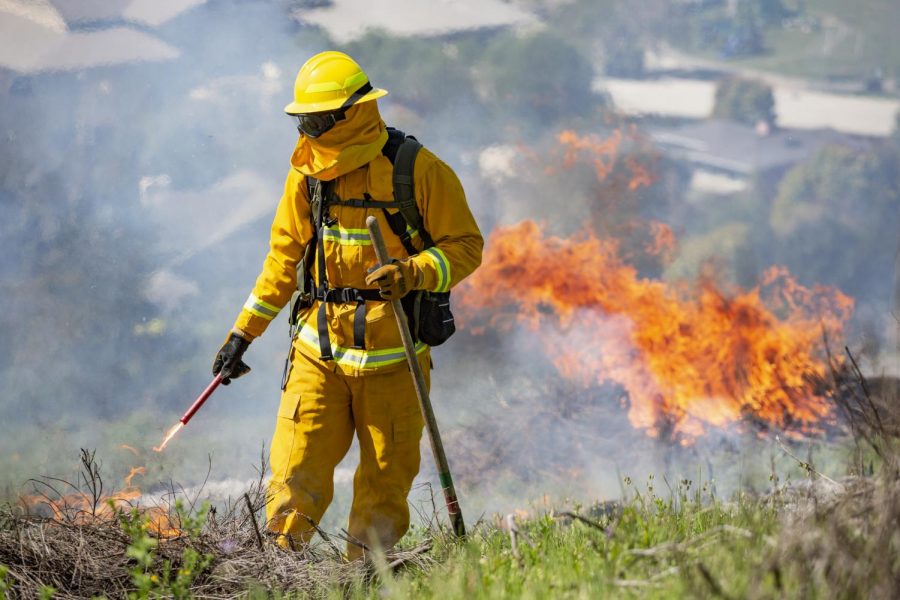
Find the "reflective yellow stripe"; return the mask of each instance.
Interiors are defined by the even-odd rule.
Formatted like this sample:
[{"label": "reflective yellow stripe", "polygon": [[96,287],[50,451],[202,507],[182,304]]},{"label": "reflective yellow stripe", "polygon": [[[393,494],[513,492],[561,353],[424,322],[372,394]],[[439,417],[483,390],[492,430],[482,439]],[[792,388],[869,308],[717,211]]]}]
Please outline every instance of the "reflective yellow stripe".
[{"label": "reflective yellow stripe", "polygon": [[450,263],[443,251],[435,246],[424,251],[423,254],[428,255],[432,260],[435,265],[437,273],[437,283],[432,291],[437,292],[445,292],[450,289],[451,277]]},{"label": "reflective yellow stripe", "polygon": [[[372,369],[405,362],[406,358],[404,348],[402,347],[373,350],[347,349],[337,345],[330,339],[334,360],[343,367],[349,367],[359,369]],[[318,330],[304,321],[298,333],[298,340],[318,357],[320,351]],[[416,344],[416,354],[420,354],[429,347],[421,341]]]},{"label": "reflective yellow stripe", "polygon": [[343,89],[339,82],[319,82],[310,84],[304,91],[309,94],[333,91],[339,91]]},{"label": "reflective yellow stripe", "polygon": [[323,239],[338,243],[342,245],[360,246],[363,245],[371,245],[371,239],[366,229],[345,229],[340,227],[334,228],[324,227]]},{"label": "reflective yellow stripe", "polygon": [[[364,84],[369,80],[364,72],[361,71],[345,79],[343,86],[344,89],[347,89],[354,85],[358,83]],[[362,84],[356,88],[362,87]]]},{"label": "reflective yellow stripe", "polygon": [[[364,84],[369,80],[364,72],[359,72],[345,79],[343,83],[336,81],[312,83],[305,88],[305,93],[315,93],[331,91],[346,90],[358,83]],[[359,85],[356,90],[363,86]]]},{"label": "reflective yellow stripe", "polygon": [[[371,245],[371,239],[367,229],[347,229],[339,227],[326,227],[324,230],[323,239],[338,243],[342,245],[354,246]],[[419,235],[418,231],[407,226],[406,230],[412,240]]]},{"label": "reflective yellow stripe", "polygon": [[244,309],[257,316],[271,321],[280,311],[281,309],[260,299],[251,293],[244,305]]}]

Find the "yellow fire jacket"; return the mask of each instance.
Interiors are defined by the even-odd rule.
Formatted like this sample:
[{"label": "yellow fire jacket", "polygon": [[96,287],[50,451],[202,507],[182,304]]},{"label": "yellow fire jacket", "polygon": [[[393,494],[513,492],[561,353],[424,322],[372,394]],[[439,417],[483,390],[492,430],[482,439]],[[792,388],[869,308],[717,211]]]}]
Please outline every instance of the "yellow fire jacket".
[{"label": "yellow fire jacket", "polygon": [[[417,155],[414,170],[414,187],[416,200],[426,228],[436,245],[424,252],[418,235],[413,234],[413,244],[421,251],[411,258],[424,275],[420,288],[437,292],[449,290],[472,272],[481,262],[483,238],[468,206],[462,186],[454,172],[425,147]],[[261,335],[271,321],[289,301],[297,285],[296,266],[313,234],[306,180],[295,164],[288,174],[272,226],[270,248],[254,288],[235,323],[235,328],[253,337]],[[353,376],[405,365],[405,356],[390,302],[371,301],[366,303],[365,349],[353,349],[353,321],[355,304],[327,303],[329,337],[334,357],[334,369]],[[318,241],[325,249],[327,279],[330,287],[368,288],[364,281],[367,270],[377,262],[365,224],[366,218],[372,214],[378,219],[391,257],[404,258],[408,256],[398,237],[391,230],[381,209],[331,205],[329,212],[336,222],[325,229],[323,238]],[[335,193],[342,199],[363,198],[366,192],[375,201],[393,201],[392,175],[393,165],[379,153],[374,159],[336,178]],[[299,315],[301,324],[294,345],[295,349],[314,359],[320,356],[316,314],[319,305],[318,301]],[[420,342],[417,351],[426,353],[429,348]],[[316,264],[313,259],[313,273],[317,282]]]}]

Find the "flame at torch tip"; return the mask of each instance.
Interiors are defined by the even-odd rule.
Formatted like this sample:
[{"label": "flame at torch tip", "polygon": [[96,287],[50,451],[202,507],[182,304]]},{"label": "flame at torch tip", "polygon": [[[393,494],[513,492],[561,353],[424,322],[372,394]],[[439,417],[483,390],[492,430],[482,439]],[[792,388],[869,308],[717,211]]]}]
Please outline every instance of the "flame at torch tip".
[{"label": "flame at torch tip", "polygon": [[183,428],[184,424],[180,422],[176,424],[176,425],[169,429],[163,441],[160,446],[152,448],[157,452],[162,452],[165,448],[171,439]]}]

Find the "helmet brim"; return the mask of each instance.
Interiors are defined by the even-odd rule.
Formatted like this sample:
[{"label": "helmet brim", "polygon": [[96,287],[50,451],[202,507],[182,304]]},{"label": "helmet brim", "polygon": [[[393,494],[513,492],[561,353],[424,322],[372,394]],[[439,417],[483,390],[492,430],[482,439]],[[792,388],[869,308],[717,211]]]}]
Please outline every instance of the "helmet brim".
[{"label": "helmet brim", "polygon": [[[338,109],[343,105],[344,100],[340,99],[336,99],[325,102],[309,103],[304,103],[292,102],[284,107],[284,112],[290,115],[330,111]],[[358,100],[355,104],[366,102],[388,95],[388,91],[380,88],[374,88]]]}]

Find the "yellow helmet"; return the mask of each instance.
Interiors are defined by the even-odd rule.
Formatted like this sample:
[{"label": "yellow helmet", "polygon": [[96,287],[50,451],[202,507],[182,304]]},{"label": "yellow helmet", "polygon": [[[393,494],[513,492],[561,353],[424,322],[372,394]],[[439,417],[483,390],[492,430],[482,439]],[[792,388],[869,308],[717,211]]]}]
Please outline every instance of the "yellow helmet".
[{"label": "yellow helmet", "polygon": [[372,87],[366,74],[350,56],[338,51],[326,51],[312,57],[299,69],[294,86],[294,101],[285,107],[285,112],[289,114],[298,114],[330,111],[348,107],[357,103],[369,101],[386,95],[388,91]]}]

